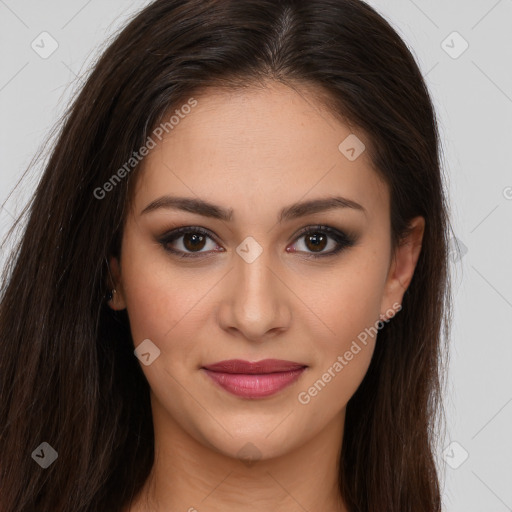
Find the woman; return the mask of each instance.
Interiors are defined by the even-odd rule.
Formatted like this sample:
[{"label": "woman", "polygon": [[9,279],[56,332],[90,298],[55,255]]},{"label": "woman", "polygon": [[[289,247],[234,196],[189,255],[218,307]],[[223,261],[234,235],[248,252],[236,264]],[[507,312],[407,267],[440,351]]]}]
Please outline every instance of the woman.
[{"label": "woman", "polygon": [[438,134],[434,110],[419,68],[403,41],[382,17],[360,0],[157,0],[138,14],[107,48],[71,107],[30,206],[27,225],[4,279],[0,318],[2,357],[0,364],[0,502],[2,512],[112,511],[133,512],[173,510],[205,511],[296,510],[431,512],[441,511],[440,483],[434,460],[442,377],[442,326],[447,327],[449,303],[447,264],[448,217],[440,167]]}]

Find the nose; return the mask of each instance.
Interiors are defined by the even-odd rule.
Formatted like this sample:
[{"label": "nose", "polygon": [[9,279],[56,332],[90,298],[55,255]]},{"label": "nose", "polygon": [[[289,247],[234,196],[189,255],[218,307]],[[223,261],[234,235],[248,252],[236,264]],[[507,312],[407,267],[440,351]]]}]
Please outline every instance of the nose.
[{"label": "nose", "polygon": [[277,267],[271,268],[271,263],[264,250],[258,258],[250,263],[246,262],[243,258],[236,256],[234,263],[235,267],[229,274],[218,311],[220,325],[225,330],[254,342],[264,341],[288,329],[292,317],[290,300],[293,293],[286,285],[284,277]]}]

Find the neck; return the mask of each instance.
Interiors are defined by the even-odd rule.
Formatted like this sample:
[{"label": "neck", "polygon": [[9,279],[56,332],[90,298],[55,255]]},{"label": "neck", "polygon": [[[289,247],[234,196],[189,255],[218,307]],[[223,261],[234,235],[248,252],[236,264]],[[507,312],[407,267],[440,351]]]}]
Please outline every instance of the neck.
[{"label": "neck", "polygon": [[240,452],[240,458],[229,457],[198,441],[164,412],[155,400],[153,405],[155,436],[155,460],[151,473],[142,490],[126,512],[158,512],[162,511],[213,512],[253,512],[257,510],[270,510],[277,512],[328,510],[334,512],[347,512],[338,488],[339,456],[341,449],[345,411],[334,419],[320,432],[316,433],[304,444],[292,451],[273,458],[261,458],[256,447],[248,443]]}]

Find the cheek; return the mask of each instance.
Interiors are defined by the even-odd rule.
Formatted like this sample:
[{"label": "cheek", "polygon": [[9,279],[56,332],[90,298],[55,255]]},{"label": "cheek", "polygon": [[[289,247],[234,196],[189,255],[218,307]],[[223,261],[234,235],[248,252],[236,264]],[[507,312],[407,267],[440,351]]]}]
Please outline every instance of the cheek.
[{"label": "cheek", "polygon": [[305,407],[304,414],[320,415],[330,419],[346,406],[366,375],[375,348],[379,307],[379,300],[371,295],[375,293],[375,287],[370,286],[370,279],[366,282],[358,281],[358,286],[334,290],[330,293],[331,303],[326,299],[324,305],[324,321],[330,328],[326,335],[317,337],[315,341],[315,361],[297,396],[298,403]]},{"label": "cheek", "polygon": [[305,400],[322,395],[317,401],[317,405],[332,403],[346,404],[361,382],[369,366],[375,345],[379,324],[380,304],[386,276],[386,261],[376,258],[377,251],[368,251],[364,254],[359,253],[357,258],[347,260],[343,268],[335,273],[324,288],[324,294],[316,293],[315,311],[328,328],[323,329],[324,335],[317,337],[315,341],[316,354],[315,363],[306,384],[307,388],[303,389],[306,394]]},{"label": "cheek", "polygon": [[[149,255],[139,246],[130,247],[127,243],[125,262],[123,269],[123,282],[130,327],[135,347],[148,338],[160,349],[159,364],[155,367],[163,367],[172,372],[176,377],[182,376],[185,370],[196,366],[205,356],[200,352],[208,338],[208,332],[205,332],[205,323],[211,314],[212,308],[211,299],[219,282],[218,272],[179,267],[168,260],[166,254],[158,255]],[[145,372],[155,372],[154,366],[142,367]]]},{"label": "cheek", "polygon": [[155,255],[154,246],[152,252],[144,249],[143,244],[130,244],[128,238],[125,248],[122,271],[123,277],[123,285],[133,338],[136,345],[146,338],[152,339],[160,347],[167,337],[172,336],[173,332],[183,324],[183,319],[187,319],[197,300],[201,290],[186,278],[186,274],[172,267],[166,260],[166,255]]},{"label": "cheek", "polygon": [[349,261],[333,275],[325,285],[322,294],[318,293],[314,303],[319,315],[330,328],[330,335],[335,340],[333,345],[339,350],[356,337],[364,329],[379,320],[380,308],[386,275],[386,262],[378,261],[370,252],[366,255],[360,254]]}]

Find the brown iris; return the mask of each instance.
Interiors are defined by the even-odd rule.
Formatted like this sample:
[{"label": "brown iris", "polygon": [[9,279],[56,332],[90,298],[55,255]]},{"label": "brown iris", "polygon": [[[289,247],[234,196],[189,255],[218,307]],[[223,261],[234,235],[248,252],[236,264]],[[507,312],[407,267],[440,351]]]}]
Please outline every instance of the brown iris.
[{"label": "brown iris", "polygon": [[183,243],[186,249],[190,251],[201,250],[204,246],[205,241],[206,237],[203,235],[195,233],[188,233],[183,235]]},{"label": "brown iris", "polygon": [[[324,234],[316,232],[309,234],[305,237],[306,243],[305,241],[307,247],[314,252],[318,249],[321,251],[325,248],[325,243],[326,245],[327,238]],[[310,245],[311,242],[311,247]]]}]

